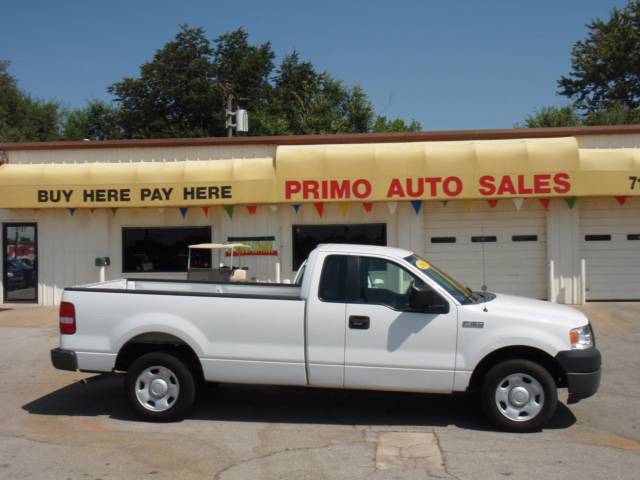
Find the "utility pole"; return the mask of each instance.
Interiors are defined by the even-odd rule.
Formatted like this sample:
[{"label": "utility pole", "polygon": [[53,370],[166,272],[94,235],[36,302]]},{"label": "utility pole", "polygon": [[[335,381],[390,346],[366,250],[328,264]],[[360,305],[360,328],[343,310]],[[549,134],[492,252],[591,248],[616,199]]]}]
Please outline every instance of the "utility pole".
[{"label": "utility pole", "polygon": [[[227,136],[232,138],[234,129],[237,132],[247,133],[249,131],[248,118],[248,114],[246,110],[237,107],[237,101],[242,100],[248,100],[245,98],[241,98],[237,97],[231,86],[227,84],[222,84],[225,107],[225,127],[227,130]],[[234,103],[236,108],[234,111]]]},{"label": "utility pole", "polygon": [[227,129],[227,136],[232,138],[233,134],[233,125],[234,127],[233,119],[234,115],[233,106],[234,95],[229,91],[225,97],[225,116],[226,120],[225,125]]}]

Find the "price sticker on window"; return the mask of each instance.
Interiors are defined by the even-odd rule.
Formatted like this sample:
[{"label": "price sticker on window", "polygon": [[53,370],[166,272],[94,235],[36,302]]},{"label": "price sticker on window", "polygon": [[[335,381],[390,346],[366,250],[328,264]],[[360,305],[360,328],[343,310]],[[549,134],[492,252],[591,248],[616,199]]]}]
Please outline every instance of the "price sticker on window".
[{"label": "price sticker on window", "polygon": [[429,263],[423,260],[418,260],[416,263],[416,267],[422,270],[426,270],[430,268],[430,267]]}]

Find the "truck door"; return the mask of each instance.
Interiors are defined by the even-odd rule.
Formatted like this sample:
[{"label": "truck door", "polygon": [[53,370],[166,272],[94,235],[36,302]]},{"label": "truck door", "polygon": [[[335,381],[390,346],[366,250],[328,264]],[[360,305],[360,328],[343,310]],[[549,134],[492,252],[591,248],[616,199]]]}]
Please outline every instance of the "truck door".
[{"label": "truck door", "polygon": [[358,292],[356,299],[346,304],[345,367],[345,387],[442,392],[452,392],[455,364],[457,325],[457,309],[455,304],[444,298],[450,304],[448,313],[434,314],[415,311],[409,307],[409,293],[413,284],[419,285],[423,288],[431,288],[423,280],[395,262],[384,258],[357,256],[356,278],[347,281],[356,285]]},{"label": "truck door", "polygon": [[[345,341],[347,300],[352,289],[347,280],[349,265],[354,265],[358,258],[353,256],[329,254],[323,258],[317,258],[317,264],[321,264],[321,268],[312,270],[312,284],[319,287],[310,292],[307,299],[306,324],[306,352],[308,381],[310,385],[319,386],[342,387],[344,383]],[[305,275],[311,274],[307,271]]]}]

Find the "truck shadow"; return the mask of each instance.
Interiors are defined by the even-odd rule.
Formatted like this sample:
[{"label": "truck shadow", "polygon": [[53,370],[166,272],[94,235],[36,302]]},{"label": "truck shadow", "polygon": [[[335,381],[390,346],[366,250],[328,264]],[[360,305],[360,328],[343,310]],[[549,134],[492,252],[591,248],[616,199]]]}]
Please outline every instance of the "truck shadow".
[{"label": "truck shadow", "polygon": [[[494,430],[484,419],[481,412],[473,398],[466,396],[438,395],[397,392],[384,392],[254,385],[215,384],[202,386],[195,404],[186,416],[186,420],[230,421],[249,422],[349,425],[457,426],[464,429],[490,431]],[[23,405],[22,409],[33,415],[98,416],[105,415],[117,420],[136,421],[124,398],[123,389],[123,378],[118,376],[106,376],[88,384],[74,383]],[[569,428],[577,420],[569,408],[560,402],[557,412],[546,428],[551,429]]]}]

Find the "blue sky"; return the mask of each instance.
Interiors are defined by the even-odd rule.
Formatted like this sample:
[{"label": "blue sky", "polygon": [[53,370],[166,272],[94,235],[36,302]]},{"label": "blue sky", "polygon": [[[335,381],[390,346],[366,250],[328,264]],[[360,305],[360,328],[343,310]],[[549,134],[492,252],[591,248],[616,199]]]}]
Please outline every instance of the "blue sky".
[{"label": "blue sky", "polygon": [[176,34],[180,22],[203,27],[212,38],[243,25],[254,43],[270,40],[279,58],[296,48],[302,58],[350,84],[359,83],[372,98],[378,114],[419,120],[425,130],[509,128],[540,106],[565,104],[567,100],[555,94],[557,78],[569,72],[571,46],[586,35],[585,23],[595,18],[607,18],[612,6],[624,7],[625,0],[542,0],[530,2],[512,0],[456,1],[403,0],[281,1],[218,1],[122,0],[99,1],[1,0],[0,59],[12,60],[11,72],[17,77],[22,88],[39,98],[56,99],[73,108],[93,98],[110,100],[105,87],[125,76],[137,76],[139,66]]}]

